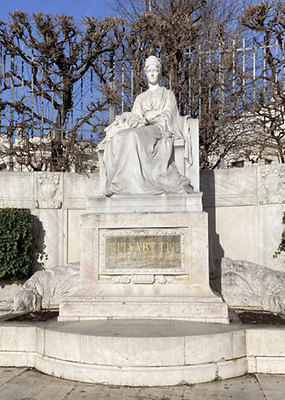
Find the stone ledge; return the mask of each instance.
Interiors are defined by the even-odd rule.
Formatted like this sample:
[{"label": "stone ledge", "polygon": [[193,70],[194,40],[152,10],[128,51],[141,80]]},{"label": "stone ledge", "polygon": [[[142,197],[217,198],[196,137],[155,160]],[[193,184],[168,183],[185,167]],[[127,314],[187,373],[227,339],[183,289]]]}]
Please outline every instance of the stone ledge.
[{"label": "stone ledge", "polygon": [[166,212],[202,212],[202,193],[200,192],[190,194],[175,194],[171,195],[141,196],[132,196],[114,195],[109,198],[102,196],[87,199],[86,204],[86,213],[112,213],[110,214],[119,213],[142,212],[159,212],[157,213]]},{"label": "stone ledge", "polygon": [[[8,323],[0,323],[1,331],[9,340],[9,349],[0,342],[0,352],[1,366],[33,367],[45,373],[66,379],[84,382],[114,385],[143,386],[163,386],[176,385],[182,382],[190,384],[206,382],[240,376],[246,373],[264,373],[285,374],[285,356],[278,355],[278,350],[283,347],[285,336],[285,329],[279,327],[253,328],[239,324],[230,325],[197,323],[180,321],[139,320],[135,321],[124,320],[118,321],[103,320],[62,323],[53,321],[43,326],[20,325]],[[271,340],[277,345],[265,356],[260,355],[260,351],[253,353],[256,349],[253,340],[258,343],[260,348],[266,348],[266,343]],[[31,342],[28,350],[24,342],[19,346],[19,335],[31,335]]]},{"label": "stone ledge", "polygon": [[113,298],[105,296],[99,297],[92,296],[83,298],[79,297],[71,296],[60,305],[60,314],[59,321],[69,321],[75,319],[79,321],[105,318],[130,320],[135,319],[141,319],[185,321],[228,324],[228,311],[226,303],[216,296],[182,297],[177,298],[149,297],[148,298],[142,297],[115,297]]}]

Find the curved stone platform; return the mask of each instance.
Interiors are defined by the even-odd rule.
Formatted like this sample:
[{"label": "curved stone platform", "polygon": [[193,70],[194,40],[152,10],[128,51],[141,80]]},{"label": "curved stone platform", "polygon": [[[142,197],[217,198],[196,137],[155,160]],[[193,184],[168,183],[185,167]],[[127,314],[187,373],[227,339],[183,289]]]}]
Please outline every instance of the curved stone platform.
[{"label": "curved stone platform", "polygon": [[113,385],[144,386],[161,386],[198,383],[239,376],[248,372],[285,373],[285,329],[268,327],[253,329],[238,324],[230,325],[197,323],[181,321],[135,320],[98,320],[74,322],[51,322],[45,325],[32,326],[24,323],[6,322],[0,324],[0,358],[2,366],[29,366],[51,375],[72,380]]}]

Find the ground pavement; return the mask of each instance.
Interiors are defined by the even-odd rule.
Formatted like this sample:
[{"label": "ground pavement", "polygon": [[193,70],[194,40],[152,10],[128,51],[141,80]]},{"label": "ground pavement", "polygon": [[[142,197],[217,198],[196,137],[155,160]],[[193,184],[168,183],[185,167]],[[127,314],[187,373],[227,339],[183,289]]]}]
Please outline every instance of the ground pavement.
[{"label": "ground pavement", "polygon": [[194,385],[185,385],[172,387],[154,388],[136,388],[107,386],[69,381],[49,376],[41,373],[33,369],[26,368],[2,367],[0,370],[0,399],[3,400],[214,400],[285,400],[285,375],[275,375],[259,374],[247,375],[237,378]]}]

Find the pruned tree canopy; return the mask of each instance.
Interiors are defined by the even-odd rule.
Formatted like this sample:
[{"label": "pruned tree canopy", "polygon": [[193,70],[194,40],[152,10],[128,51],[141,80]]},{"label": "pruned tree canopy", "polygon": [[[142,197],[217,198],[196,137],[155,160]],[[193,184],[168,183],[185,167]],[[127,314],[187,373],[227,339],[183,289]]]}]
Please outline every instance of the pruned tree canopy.
[{"label": "pruned tree canopy", "polygon": [[240,23],[250,31],[255,36],[256,40],[264,50],[264,59],[265,69],[258,71],[259,76],[262,80],[262,85],[257,86],[257,100],[252,108],[252,112],[263,121],[263,135],[266,142],[277,149],[279,162],[285,163],[285,121],[284,116],[285,106],[284,83],[285,76],[284,71],[285,66],[284,60],[285,6],[285,1],[273,1],[275,2],[263,1],[258,4],[254,4],[245,9],[239,19]]},{"label": "pruned tree canopy", "polygon": [[[117,49],[120,44],[124,29],[120,19],[109,17],[100,20],[93,17],[83,18],[80,29],[74,22],[73,17],[63,14],[54,16],[41,12],[35,14],[31,17],[25,12],[16,11],[10,14],[9,24],[0,23],[0,44],[5,53],[11,56],[11,70],[3,73],[3,92],[10,90],[11,84],[23,87],[22,98],[17,100],[2,96],[0,107],[3,110],[9,107],[21,117],[21,126],[13,121],[7,134],[11,136],[16,129],[21,129],[23,135],[27,130],[36,129],[43,121],[52,137],[52,152],[51,169],[65,169],[58,160],[63,154],[63,139],[76,134],[79,128],[85,123],[89,121],[92,114],[97,110],[107,106],[109,100],[107,95],[104,103],[95,102],[89,106],[89,113],[82,118],[77,119],[70,133],[65,131],[64,126],[70,112],[78,100],[74,95],[74,89],[77,83],[92,69],[93,73],[106,82],[100,61],[100,57]],[[24,74],[19,69],[20,64],[14,65],[15,56],[30,67],[31,74]],[[43,113],[43,106],[51,108],[50,117]]]}]

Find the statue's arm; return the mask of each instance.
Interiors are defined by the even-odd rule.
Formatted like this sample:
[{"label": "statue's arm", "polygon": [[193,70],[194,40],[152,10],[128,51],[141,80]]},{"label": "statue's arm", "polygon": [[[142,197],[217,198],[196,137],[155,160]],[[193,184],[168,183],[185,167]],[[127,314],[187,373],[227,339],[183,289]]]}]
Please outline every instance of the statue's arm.
[{"label": "statue's arm", "polygon": [[126,112],[122,114],[117,116],[115,119],[105,130],[106,135],[104,139],[101,143],[101,144],[104,143],[112,138],[115,134],[121,130],[129,128],[129,122],[131,113],[130,112]]},{"label": "statue's arm", "polygon": [[133,105],[132,110],[130,114],[130,121],[129,119],[130,128],[134,128],[147,125],[148,123],[143,113],[141,102],[142,102],[142,95],[139,95],[135,100],[134,104]]},{"label": "statue's arm", "polygon": [[164,96],[161,100],[160,104],[157,105],[157,109],[152,110],[147,112],[145,116],[149,124],[158,126],[161,130],[162,136],[167,137],[172,137],[176,136],[175,132],[177,129],[177,118],[179,115],[175,96],[173,92],[169,90],[165,90]]}]

